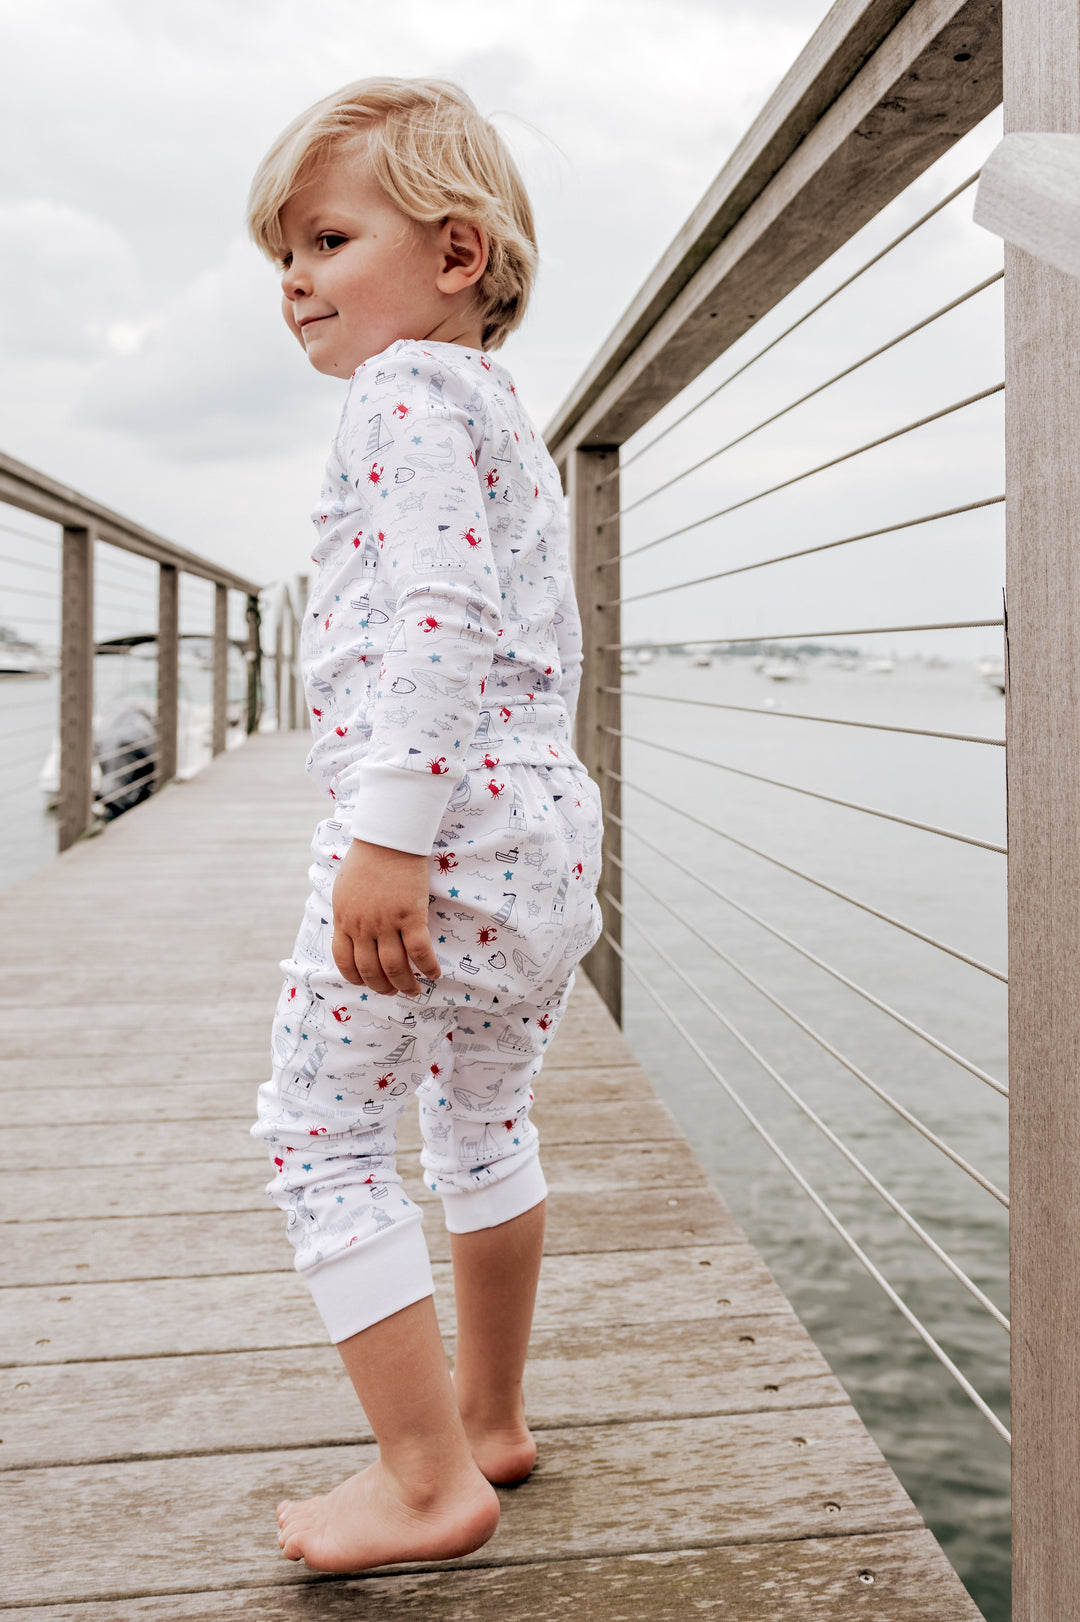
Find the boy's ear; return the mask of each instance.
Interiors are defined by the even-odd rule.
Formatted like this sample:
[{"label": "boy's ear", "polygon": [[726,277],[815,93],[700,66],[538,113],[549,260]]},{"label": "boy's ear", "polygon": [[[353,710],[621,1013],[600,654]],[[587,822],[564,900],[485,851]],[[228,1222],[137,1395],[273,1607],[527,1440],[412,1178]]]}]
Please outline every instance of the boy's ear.
[{"label": "boy's ear", "polygon": [[474,223],[451,216],[443,223],[441,234],[443,261],[438,277],[439,289],[446,293],[454,293],[474,285],[485,272],[488,256],[488,244],[486,233]]}]

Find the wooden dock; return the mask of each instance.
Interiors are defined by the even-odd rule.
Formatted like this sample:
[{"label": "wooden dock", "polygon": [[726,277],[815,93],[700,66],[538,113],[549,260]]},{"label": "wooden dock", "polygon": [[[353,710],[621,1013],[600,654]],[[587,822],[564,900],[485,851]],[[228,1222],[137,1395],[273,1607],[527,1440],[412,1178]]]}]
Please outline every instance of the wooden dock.
[{"label": "wooden dock", "polygon": [[[527,1484],[503,1491],[503,1522],[491,1543],[463,1561],[341,1580],[313,1576],[280,1557],[274,1517],[278,1498],[323,1490],[373,1456],[372,1439],[292,1261],[280,1215],[265,1197],[264,1151],[248,1137],[280,974],[305,894],[306,848],[319,803],[301,771],[302,741],[290,734],[256,738],[72,850],[0,899],[0,1081],[4,1101],[7,1240],[0,1260],[3,1541],[0,1613],[29,1622],[273,1622],[424,1618],[429,1622],[685,1619],[961,1622],[979,1615],[808,1335],[705,1175],[591,987],[582,979],[539,1083],[536,1111],[552,1193],[548,1244],[527,1385],[541,1460]],[[454,1336],[447,1239],[434,1209],[427,1224],[446,1336]],[[409,1191],[421,1198],[414,1123],[402,1135]]]}]

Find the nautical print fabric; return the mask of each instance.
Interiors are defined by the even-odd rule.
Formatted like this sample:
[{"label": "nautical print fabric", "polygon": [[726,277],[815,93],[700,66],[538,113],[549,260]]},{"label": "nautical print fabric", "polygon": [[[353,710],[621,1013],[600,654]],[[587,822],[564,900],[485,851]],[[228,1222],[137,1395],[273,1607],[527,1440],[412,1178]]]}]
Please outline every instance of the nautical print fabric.
[{"label": "nautical print fabric", "polygon": [[467,772],[458,781],[432,845],[429,922],[442,977],[433,982],[420,975],[421,996],[382,997],[342,980],[331,957],[333,880],[351,838],[343,817],[321,821],[312,842],[311,892],[293,955],[281,965],[286,977],[273,1028],[273,1078],[259,1089],[259,1121],[252,1131],[270,1150],[276,1174],[266,1190],[288,1214],[288,1233],[331,1337],[339,1341],[432,1292],[419,1208],[404,1192],[395,1163],[396,1126],[413,1093],[419,1093],[425,1184],[442,1198],[448,1228],[459,1233],[496,1225],[534,1207],[546,1194],[529,1107],[533,1082],[565,1007],[576,963],[599,935],[600,808],[598,791],[581,767],[514,764]]},{"label": "nautical print fabric", "polygon": [[306,617],[301,648],[315,740],[307,769],[335,799],[356,838],[427,855],[449,799],[468,769],[499,770],[514,763],[577,763],[569,739],[580,677],[581,634],[569,569],[567,532],[559,475],[521,405],[509,373],[489,357],[454,344],[400,340],[354,373],[314,519],[319,537],[312,556],[319,570]]}]

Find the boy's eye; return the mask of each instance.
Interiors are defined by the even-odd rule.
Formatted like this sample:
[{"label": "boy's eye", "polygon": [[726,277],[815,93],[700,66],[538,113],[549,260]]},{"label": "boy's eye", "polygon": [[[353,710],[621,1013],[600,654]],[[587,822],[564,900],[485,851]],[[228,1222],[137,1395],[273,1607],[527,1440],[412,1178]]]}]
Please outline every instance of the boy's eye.
[{"label": "boy's eye", "polygon": [[286,253],[280,256],[279,263],[280,270],[283,272],[290,268],[292,260],[292,254]]},{"label": "boy's eye", "polygon": [[318,239],[320,244],[324,247],[330,249],[334,249],[341,246],[347,239],[344,235],[337,233],[323,233]]}]

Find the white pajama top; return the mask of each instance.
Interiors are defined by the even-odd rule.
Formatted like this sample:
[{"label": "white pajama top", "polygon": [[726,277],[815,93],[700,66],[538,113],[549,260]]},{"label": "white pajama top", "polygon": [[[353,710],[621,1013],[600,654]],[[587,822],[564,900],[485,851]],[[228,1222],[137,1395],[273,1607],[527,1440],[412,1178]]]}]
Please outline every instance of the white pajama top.
[{"label": "white pajama top", "polygon": [[311,558],[318,567],[302,633],[301,651],[314,737],[307,770],[335,800],[354,838],[430,856],[450,794],[467,771],[492,771],[498,764],[578,765],[570,740],[581,670],[581,632],[569,564],[568,533],[558,472],[516,395],[510,373],[483,353],[448,343],[401,340],[357,369],[351,380],[314,522],[319,537]]}]

